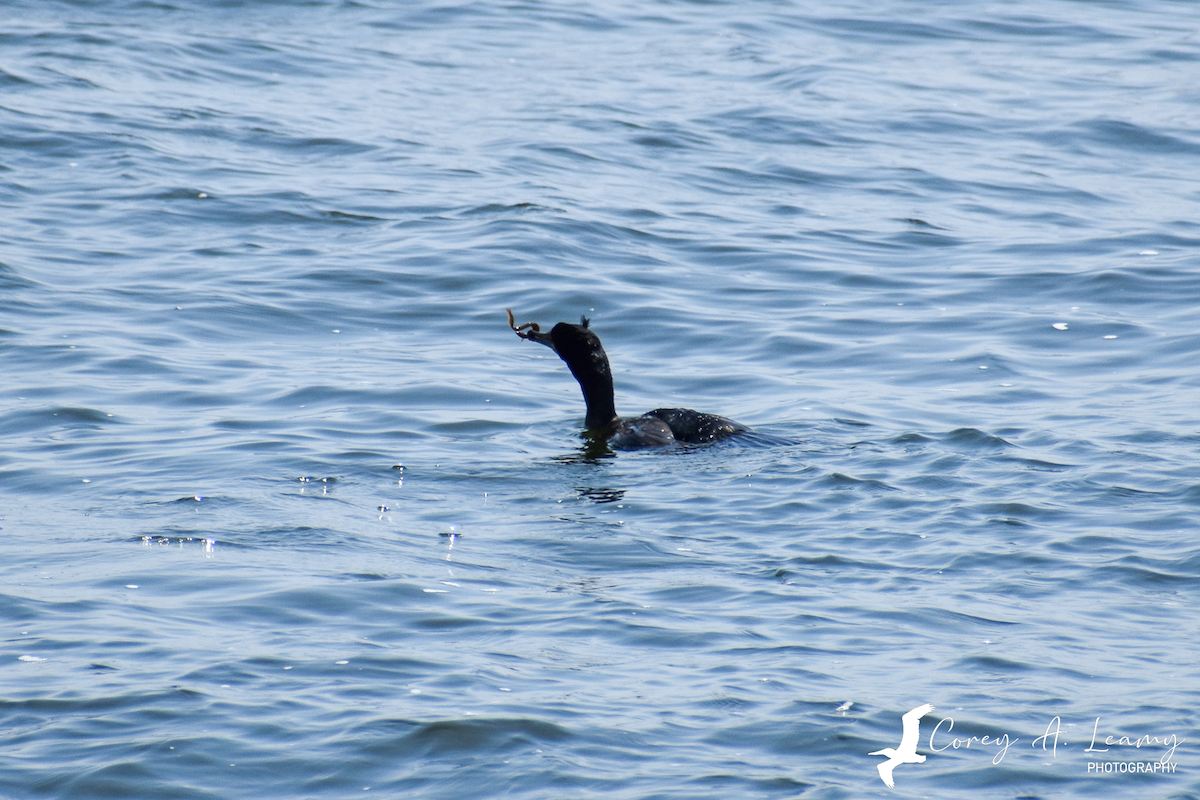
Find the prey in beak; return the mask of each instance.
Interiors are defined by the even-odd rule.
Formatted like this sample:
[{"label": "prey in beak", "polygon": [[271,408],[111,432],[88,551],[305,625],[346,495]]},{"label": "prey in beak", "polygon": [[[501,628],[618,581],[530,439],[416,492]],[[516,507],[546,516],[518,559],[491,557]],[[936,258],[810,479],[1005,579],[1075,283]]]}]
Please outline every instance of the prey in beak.
[{"label": "prey in beak", "polygon": [[506,308],[508,323],[513,331],[523,340],[531,340],[547,346],[554,350],[555,348],[550,334],[541,331],[539,323],[533,322],[528,322],[517,326],[513,313],[510,309]]}]

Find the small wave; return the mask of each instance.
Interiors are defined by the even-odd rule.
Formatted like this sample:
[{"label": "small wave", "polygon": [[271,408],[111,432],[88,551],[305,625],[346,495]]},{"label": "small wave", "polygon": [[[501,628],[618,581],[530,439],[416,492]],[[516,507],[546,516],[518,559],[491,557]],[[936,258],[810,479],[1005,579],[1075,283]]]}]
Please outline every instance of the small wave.
[{"label": "small wave", "polygon": [[112,414],[97,409],[82,407],[55,406],[41,409],[15,411],[0,417],[0,431],[9,432],[27,432],[33,430],[61,427],[101,427],[118,423]]},{"label": "small wave", "polygon": [[574,738],[572,732],[557,724],[533,718],[496,718],[441,720],[419,723],[406,720],[386,722],[386,730],[402,729],[399,733],[380,730],[375,725],[369,738],[364,736],[362,744],[365,750],[374,755],[395,755],[407,760],[436,757],[474,755],[492,757],[496,754],[529,747],[538,743],[562,743]]},{"label": "small wave", "polygon": [[1073,129],[1084,132],[1084,138],[1091,142],[1125,150],[1170,155],[1200,155],[1200,143],[1195,142],[1123,120],[1099,119],[1077,124]]},{"label": "small wave", "polygon": [[975,428],[960,428],[952,431],[942,437],[944,441],[962,445],[966,445],[979,448],[994,448],[1013,447],[1011,443],[1002,438]]},{"label": "small wave", "polygon": [[839,488],[846,487],[859,487],[889,491],[898,491],[897,487],[891,486],[884,482],[874,479],[863,479],[857,478],[838,472],[833,472],[824,478],[821,482],[828,486]]}]

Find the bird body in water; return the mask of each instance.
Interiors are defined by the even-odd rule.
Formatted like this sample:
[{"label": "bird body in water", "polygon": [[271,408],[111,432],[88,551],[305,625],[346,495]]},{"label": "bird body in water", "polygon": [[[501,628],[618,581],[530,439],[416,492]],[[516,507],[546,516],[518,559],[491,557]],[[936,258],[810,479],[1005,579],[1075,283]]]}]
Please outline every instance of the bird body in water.
[{"label": "bird body in water", "polygon": [[705,443],[750,430],[745,426],[725,417],[681,408],[659,408],[637,417],[621,418],[616,413],[611,368],[606,354],[598,336],[590,330],[588,318],[583,317],[579,326],[561,321],[545,334],[536,322],[516,326],[512,311],[508,310],[509,325],[522,339],[531,340],[550,347],[568,366],[582,389],[587,409],[585,424],[589,433],[604,437],[611,446],[618,449],[631,449],[668,446],[678,443]]}]

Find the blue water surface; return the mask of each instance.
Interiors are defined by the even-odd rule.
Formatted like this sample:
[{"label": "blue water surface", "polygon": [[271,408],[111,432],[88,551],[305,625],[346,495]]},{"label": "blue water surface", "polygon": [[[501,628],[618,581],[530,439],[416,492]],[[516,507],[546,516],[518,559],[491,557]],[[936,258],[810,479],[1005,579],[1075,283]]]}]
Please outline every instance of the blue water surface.
[{"label": "blue water surface", "polygon": [[[521,798],[1199,797],[1200,376],[1200,16],[1192,2],[740,2],[520,0],[509,2],[13,0],[0,27],[0,662],[0,796],[16,798]],[[682,405],[737,418],[757,433],[705,447],[595,455],[584,446],[580,390],[555,353],[512,335],[504,308],[546,325],[587,315],[611,357],[621,412]],[[926,702],[915,763],[898,765],[889,791],[870,752],[899,746],[902,714]]]}]

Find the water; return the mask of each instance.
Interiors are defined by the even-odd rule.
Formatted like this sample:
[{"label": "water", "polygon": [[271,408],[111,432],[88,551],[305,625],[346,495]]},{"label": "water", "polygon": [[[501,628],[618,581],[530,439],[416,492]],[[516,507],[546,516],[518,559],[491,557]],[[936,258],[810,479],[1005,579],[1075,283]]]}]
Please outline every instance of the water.
[{"label": "water", "polygon": [[[514,797],[519,798],[1198,797],[1196,603],[1200,596],[1197,358],[1200,347],[1200,135],[1197,14],[1180,2],[838,3],[250,3],[10,2],[0,38],[0,547],[2,795],[8,797]],[[619,411],[683,404],[751,424],[760,436],[692,450],[586,457],[579,390],[555,355],[507,330],[504,307],[544,324],[590,316],[614,363]],[[868,752],[899,745],[901,714],[928,701],[915,763],[898,766],[889,792]],[[1165,763],[1174,773],[1095,772],[1104,763]]]}]

